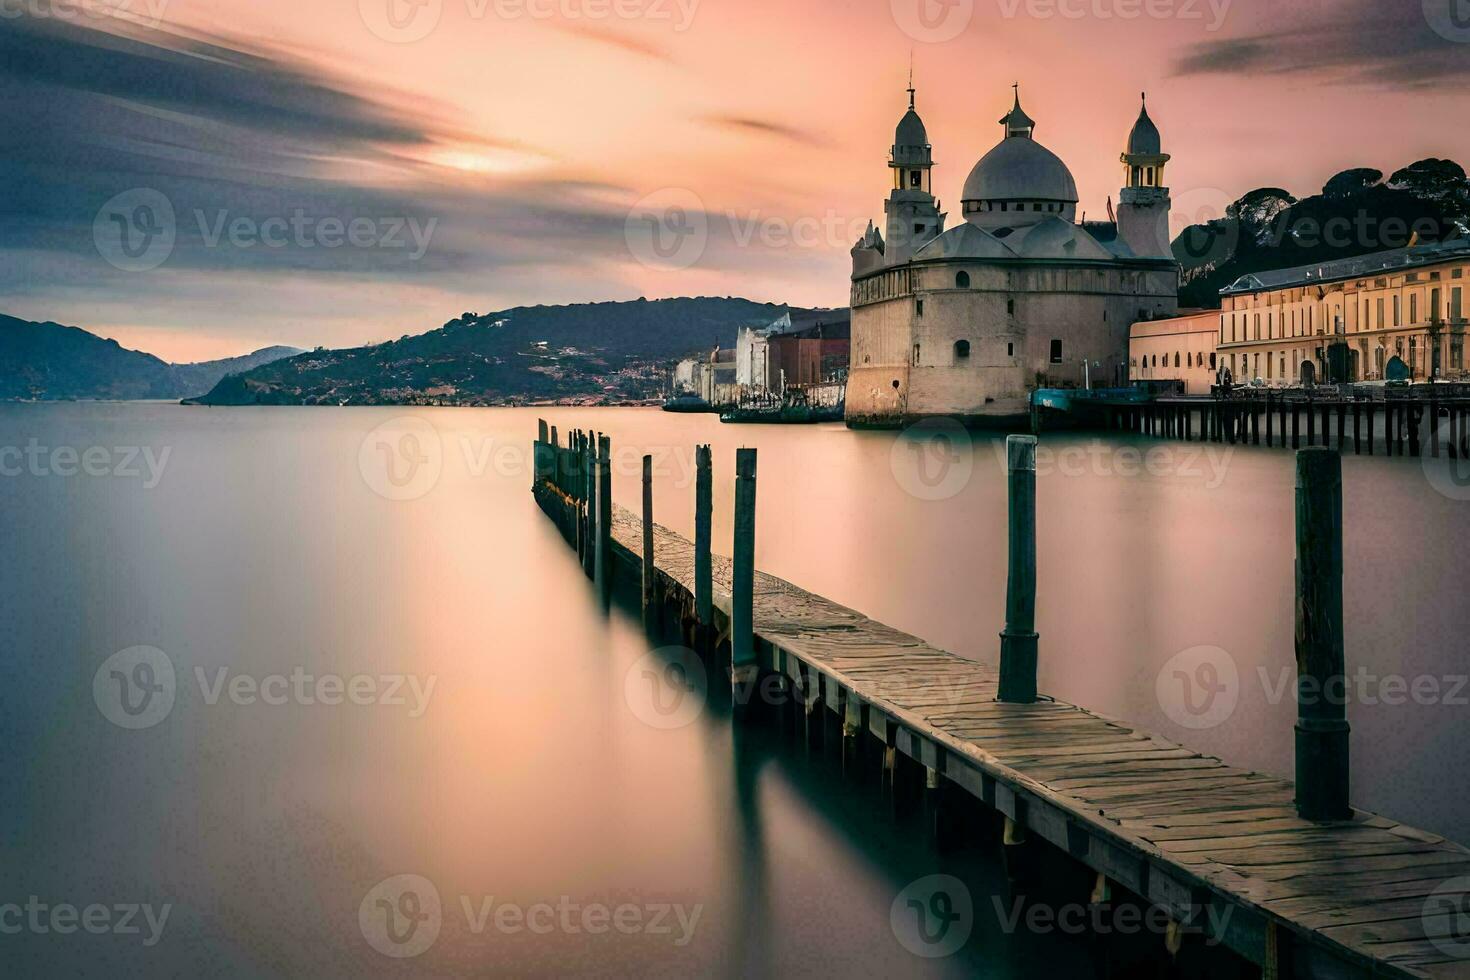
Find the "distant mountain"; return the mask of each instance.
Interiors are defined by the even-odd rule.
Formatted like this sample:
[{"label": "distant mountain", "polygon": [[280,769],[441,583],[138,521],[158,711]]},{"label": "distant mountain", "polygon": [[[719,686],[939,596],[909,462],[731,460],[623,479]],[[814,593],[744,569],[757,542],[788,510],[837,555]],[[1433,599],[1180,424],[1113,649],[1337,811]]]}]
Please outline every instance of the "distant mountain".
[{"label": "distant mountain", "polygon": [[678,358],[710,350],[717,344],[731,348],[741,326],[768,324],[788,311],[788,307],[736,298],[705,297],[516,308],[488,314],[467,313],[438,329],[378,345],[345,350],[311,352],[225,378],[200,404],[504,404],[543,400],[629,401],[657,397],[664,390],[668,370]]},{"label": "distant mountain", "polygon": [[91,399],[121,400],[186,398],[209,391],[229,372],[247,370],[302,351],[288,347],[267,348],[243,357],[181,365],[169,364],[150,354],[123,348],[115,340],[105,339],[81,329],[52,322],[38,323],[0,315],[0,400],[46,400]]},{"label": "distant mountain", "polygon": [[1229,206],[1224,217],[1186,228],[1173,243],[1173,251],[1182,268],[1180,306],[1214,308],[1220,305],[1219,291],[1247,273],[1306,265],[1405,247],[1413,241],[1433,242],[1470,234],[1470,183],[1463,168],[1452,160],[1426,159],[1404,168],[1383,181],[1383,172],[1362,167],[1337,174],[1326,183],[1321,194],[1300,201],[1281,187],[1253,190]]}]

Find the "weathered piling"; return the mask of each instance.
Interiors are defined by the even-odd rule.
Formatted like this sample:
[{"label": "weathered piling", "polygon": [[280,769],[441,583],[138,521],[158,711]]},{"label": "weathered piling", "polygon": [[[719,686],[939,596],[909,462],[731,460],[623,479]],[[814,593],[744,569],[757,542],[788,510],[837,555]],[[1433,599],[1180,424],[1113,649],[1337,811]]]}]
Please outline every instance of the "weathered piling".
[{"label": "weathered piling", "polygon": [[1366,404],[1366,413],[1368,452],[1370,456],[1375,455],[1376,431],[1376,405],[1371,401]]},{"label": "weathered piling", "polygon": [[747,705],[752,700],[749,696],[757,679],[757,652],[754,645],[753,608],[757,451],[753,449],[737,449],[734,534],[732,557],[731,654],[730,676],[736,706]]},{"label": "weathered piling", "polygon": [[1349,798],[1349,725],[1346,718],[1346,680],[1343,625],[1342,485],[1340,455],[1328,448],[1303,450],[1297,457],[1296,520],[1296,648],[1298,719],[1295,730],[1296,808],[1302,819],[1321,821],[1348,819],[1352,814]]},{"label": "weathered piling", "polygon": [[597,470],[597,508],[594,571],[597,592],[604,603],[610,602],[612,586],[612,569],[611,532],[612,518],[610,437],[601,434],[598,439]]},{"label": "weathered piling", "polygon": [[1307,445],[1310,447],[1316,445],[1316,412],[1314,404],[1308,403],[1305,410],[1307,425]]},{"label": "weathered piling", "polygon": [[1411,403],[1407,408],[1409,445],[1410,455],[1417,458],[1421,456],[1421,431],[1424,413],[1423,406]]},{"label": "weathered piling", "polygon": [[1347,409],[1346,402],[1339,402],[1336,407],[1336,420],[1337,448],[1340,454],[1345,447],[1346,431],[1346,415]]},{"label": "weathered piling", "polygon": [[653,455],[645,454],[642,460],[642,558],[641,581],[641,609],[645,625],[651,625],[656,618],[655,596],[653,489]]},{"label": "weathered piling", "polygon": [[696,447],[696,461],[694,563],[694,594],[697,626],[702,632],[713,626],[712,573],[712,456],[709,444]]},{"label": "weathered piling", "polygon": [[1038,635],[1035,630],[1036,574],[1036,437],[1011,435],[1006,442],[1009,480],[1009,562],[1005,629],[1001,634],[1000,672],[997,699],[1004,702],[1034,703],[1037,691]]},{"label": "weathered piling", "polygon": [[1355,400],[1352,407],[1354,450],[1355,455],[1361,455],[1362,449],[1361,402]]},{"label": "weathered piling", "polygon": [[596,444],[592,432],[584,433],[583,444],[583,470],[585,501],[584,514],[584,542],[583,565],[585,573],[590,577],[595,576],[597,508],[595,448]]},{"label": "weathered piling", "polygon": [[533,488],[542,480],[550,476],[548,461],[551,451],[549,444],[549,431],[547,422],[543,419],[538,419],[538,437],[533,449]]},{"label": "weathered piling", "polygon": [[1291,447],[1293,450],[1300,448],[1300,404],[1294,402],[1291,407]]},{"label": "weathered piling", "polygon": [[1274,445],[1273,430],[1273,398],[1268,391],[1265,408],[1266,445],[1270,447]]}]

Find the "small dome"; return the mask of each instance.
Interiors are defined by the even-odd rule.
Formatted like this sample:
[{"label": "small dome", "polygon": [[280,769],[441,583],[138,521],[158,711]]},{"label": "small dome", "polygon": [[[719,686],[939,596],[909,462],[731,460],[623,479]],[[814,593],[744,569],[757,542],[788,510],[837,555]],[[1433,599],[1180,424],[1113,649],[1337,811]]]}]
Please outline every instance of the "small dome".
[{"label": "small dome", "polygon": [[1129,136],[1126,152],[1130,155],[1149,156],[1161,155],[1161,136],[1156,126],[1149,116],[1145,104]]},{"label": "small dome", "polygon": [[903,117],[897,126],[894,143],[897,147],[923,147],[928,145],[927,133],[923,122],[912,106]]},{"label": "small dome", "polygon": [[1048,149],[1032,139],[1016,137],[1004,140],[983,157],[975,166],[964,184],[962,201],[1056,201],[1077,203],[1078,195],[1074,179],[1064,162]]}]

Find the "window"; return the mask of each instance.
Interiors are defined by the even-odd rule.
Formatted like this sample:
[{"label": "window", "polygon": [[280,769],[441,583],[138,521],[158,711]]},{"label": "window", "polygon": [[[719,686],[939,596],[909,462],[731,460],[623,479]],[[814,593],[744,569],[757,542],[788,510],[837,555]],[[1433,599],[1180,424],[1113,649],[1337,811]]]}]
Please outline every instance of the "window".
[{"label": "window", "polygon": [[922,223],[916,223],[913,227],[914,233],[916,237],[923,234],[925,227]]},{"label": "window", "polygon": [[970,344],[968,340],[962,339],[956,341],[954,345],[954,354],[957,359],[964,359],[970,357]]},{"label": "window", "polygon": [[920,189],[922,186],[922,172],[918,170],[912,170],[910,173],[910,188]]},{"label": "window", "polygon": [[1050,343],[1050,363],[1062,363],[1063,358],[1062,349],[1062,341],[1059,339],[1053,339]]},{"label": "window", "polygon": [[1411,294],[1409,305],[1409,323],[1412,325],[1418,322],[1418,294]]},{"label": "window", "polygon": [[1215,353],[1211,353],[1209,360],[1210,369],[1215,370],[1217,363],[1217,356]]},{"label": "window", "polygon": [[916,343],[913,347],[913,365],[917,367],[920,363],[920,345]]},{"label": "window", "polygon": [[1394,295],[1392,302],[1392,306],[1393,326],[1399,326],[1402,322],[1401,316],[1402,312],[1402,297],[1399,295]]},{"label": "window", "polygon": [[1013,342],[1007,342],[1007,357],[1014,357],[1014,346],[1015,346]]},{"label": "window", "polygon": [[924,314],[924,300],[919,298],[916,302],[916,316],[921,318]]},{"label": "window", "polygon": [[1181,365],[1181,361],[1180,354],[1176,351],[1174,362],[1174,366],[1177,370]]},{"label": "window", "polygon": [[961,271],[956,275],[955,282],[956,288],[963,289],[968,289],[971,285],[971,280],[969,275],[966,271]]},{"label": "window", "polygon": [[1007,315],[1013,316],[1015,313],[1015,303],[1014,299],[1007,299]]}]

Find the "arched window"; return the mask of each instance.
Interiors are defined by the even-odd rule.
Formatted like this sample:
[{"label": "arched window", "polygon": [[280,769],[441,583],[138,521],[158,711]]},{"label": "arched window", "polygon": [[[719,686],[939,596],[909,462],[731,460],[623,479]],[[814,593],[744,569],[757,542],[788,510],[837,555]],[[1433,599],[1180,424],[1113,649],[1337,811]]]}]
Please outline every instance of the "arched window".
[{"label": "arched window", "polygon": [[956,288],[963,289],[968,289],[971,285],[971,280],[969,274],[964,271],[960,271],[956,276],[955,280]]},{"label": "arched window", "polygon": [[964,339],[960,339],[955,342],[954,347],[954,354],[957,359],[963,359],[970,357],[970,344],[968,340]]},{"label": "arched window", "polygon": [[1180,367],[1181,363],[1180,355],[1176,350],[1176,354],[1174,360],[1174,366],[1176,369]]},{"label": "arched window", "polygon": [[1216,368],[1217,364],[1217,356],[1215,353],[1211,353],[1209,360],[1209,365],[1212,370]]}]

